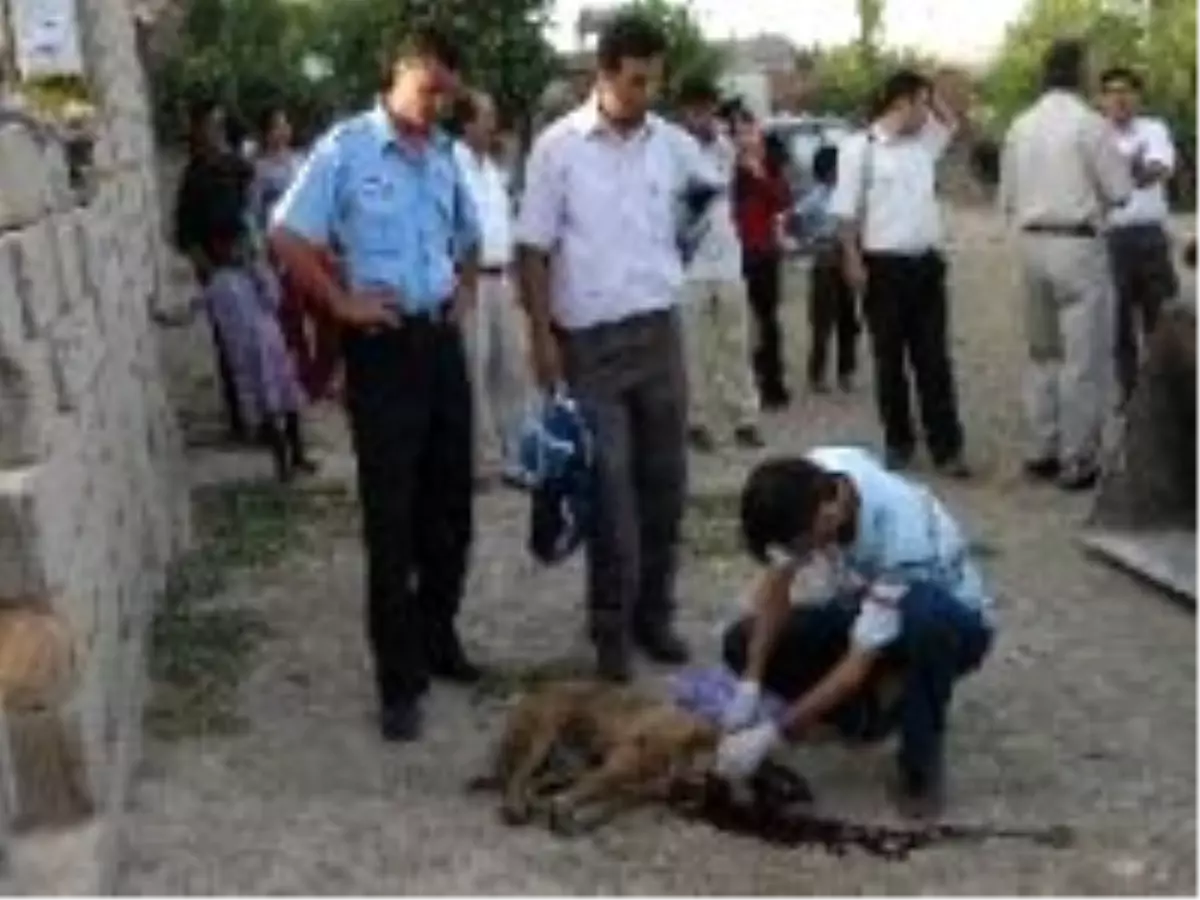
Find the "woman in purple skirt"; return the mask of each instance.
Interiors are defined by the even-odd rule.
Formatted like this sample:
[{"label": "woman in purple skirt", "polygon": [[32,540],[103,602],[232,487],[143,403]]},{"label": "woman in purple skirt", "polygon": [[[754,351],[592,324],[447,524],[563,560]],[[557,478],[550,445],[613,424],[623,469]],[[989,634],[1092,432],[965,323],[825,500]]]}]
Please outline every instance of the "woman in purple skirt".
[{"label": "woman in purple skirt", "polygon": [[258,426],[272,454],[279,481],[290,482],[297,473],[312,473],[316,467],[305,451],[299,416],[307,401],[279,326],[280,286],[275,274],[265,262],[255,259],[249,245],[247,224],[239,217],[213,228],[209,241],[208,256],[215,268],[203,291],[202,301],[227,349],[238,405],[247,423]]}]

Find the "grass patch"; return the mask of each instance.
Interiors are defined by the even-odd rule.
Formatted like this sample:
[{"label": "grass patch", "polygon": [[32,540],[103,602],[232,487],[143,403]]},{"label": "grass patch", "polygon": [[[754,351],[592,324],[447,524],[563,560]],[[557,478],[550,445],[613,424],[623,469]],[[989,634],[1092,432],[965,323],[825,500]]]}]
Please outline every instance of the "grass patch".
[{"label": "grass patch", "polygon": [[740,497],[737,493],[696,495],[689,497],[684,521],[683,548],[690,556],[703,559],[739,557],[743,552],[740,531]]},{"label": "grass patch", "polygon": [[356,518],[354,498],[343,485],[333,484],[285,488],[271,482],[249,482],[200,488],[192,495],[196,547],[171,568],[152,623],[150,651],[151,694],[145,713],[146,726],[155,737],[168,740],[237,732],[246,726],[237,709],[237,691],[262,641],[270,634],[269,625],[257,611],[216,602],[236,572],[260,570],[276,564],[290,554],[311,547],[353,524]]}]

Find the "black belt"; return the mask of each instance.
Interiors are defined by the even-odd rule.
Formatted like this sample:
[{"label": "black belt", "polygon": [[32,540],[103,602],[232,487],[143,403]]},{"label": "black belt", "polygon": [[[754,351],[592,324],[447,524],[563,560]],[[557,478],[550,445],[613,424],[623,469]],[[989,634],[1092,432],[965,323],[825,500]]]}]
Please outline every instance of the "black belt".
[{"label": "black belt", "polygon": [[497,265],[495,266],[479,266],[478,271],[479,275],[486,277],[500,277],[508,274],[508,266]]},{"label": "black belt", "polygon": [[1060,224],[1052,223],[1031,223],[1023,226],[1021,230],[1027,233],[1041,234],[1085,238],[1092,238],[1098,235],[1097,227],[1089,223]]},{"label": "black belt", "polygon": [[430,325],[447,324],[451,319],[451,314],[453,306],[452,302],[446,301],[435,307],[414,312],[402,311],[400,315],[401,324]]}]

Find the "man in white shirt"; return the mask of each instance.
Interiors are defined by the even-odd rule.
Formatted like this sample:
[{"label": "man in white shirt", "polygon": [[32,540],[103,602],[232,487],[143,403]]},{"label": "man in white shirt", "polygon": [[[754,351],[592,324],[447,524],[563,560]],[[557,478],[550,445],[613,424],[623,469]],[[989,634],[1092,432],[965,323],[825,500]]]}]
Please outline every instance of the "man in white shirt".
[{"label": "man in white shirt", "polygon": [[476,426],[476,471],[478,480],[491,478],[499,465],[505,478],[514,479],[517,435],[528,404],[529,387],[524,335],[525,317],[515,298],[510,273],[513,254],[512,203],[504,174],[492,156],[496,124],[494,102],[485,92],[473,91],[464,93],[456,102],[455,119],[462,137],[455,145],[455,155],[478,214],[481,232],[478,303],[465,329],[471,364]]},{"label": "man in white shirt", "polygon": [[1170,251],[1166,227],[1169,211],[1165,186],[1174,172],[1175,151],[1168,126],[1160,119],[1139,115],[1142,78],[1126,67],[1112,67],[1101,74],[1101,106],[1115,132],[1118,148],[1128,164],[1135,187],[1127,202],[1109,213],[1107,234],[1117,295],[1116,365],[1118,378],[1126,401],[1135,384],[1139,357],[1138,330],[1146,337],[1153,329],[1163,302],[1173,297],[1179,286]]},{"label": "man in white shirt", "polygon": [[697,185],[721,186],[692,137],[647,109],[661,76],[666,40],[660,28],[636,13],[622,13],[611,19],[598,40],[596,92],[583,105],[549,125],[538,137],[529,156],[517,230],[523,301],[530,319],[531,355],[537,381],[544,390],[565,382],[589,419],[596,439],[596,507],[588,545],[588,608],[599,676],[619,682],[630,678],[630,638],[656,662],[681,663],[689,652],[673,628],[676,557],[686,489],[687,388],[681,325],[677,307],[683,287],[683,266],[677,239],[679,199]]},{"label": "man in white shirt", "polygon": [[941,217],[935,190],[935,167],[957,130],[957,117],[937,95],[930,80],[915,71],[902,70],[889,77],[880,92],[876,115],[868,129],[845,138],[839,149],[839,172],[829,210],[840,222],[847,281],[861,295],[875,360],[876,399],[884,430],[887,463],[895,469],[908,465],[915,450],[916,438],[910,410],[910,367],[915,384],[924,434],[934,465],[946,474],[961,478],[970,474],[963,458],[963,433],[958,412],[954,375],[948,345],[948,317]]},{"label": "man in white shirt", "polygon": [[1035,447],[1024,465],[1029,475],[1040,480],[1056,479],[1061,488],[1071,491],[1090,489],[1097,481],[1099,446],[1113,380],[1113,282],[1102,231],[1106,215],[1129,198],[1132,182],[1105,120],[1083,99],[1085,51],[1078,41],[1060,41],[1046,54],[1043,95],[1013,121],[1002,150],[999,198],[1003,214],[1020,233],[1019,251],[1026,289],[1025,323],[1030,359],[1026,391],[1027,416]]},{"label": "man in white shirt", "polygon": [[697,244],[686,267],[687,292],[683,305],[689,392],[689,437],[694,448],[703,452],[713,451],[717,441],[716,428],[731,425],[735,442],[744,447],[760,447],[764,444],[757,425],[756,393],[749,365],[749,333],[747,293],[741,270],[741,247],[733,219],[730,193],[736,166],[736,150],[730,139],[719,130],[716,112],[720,96],[716,85],[705,78],[692,78],[681,85],[678,100],[683,125],[691,133],[722,179],[723,190],[697,223]]}]

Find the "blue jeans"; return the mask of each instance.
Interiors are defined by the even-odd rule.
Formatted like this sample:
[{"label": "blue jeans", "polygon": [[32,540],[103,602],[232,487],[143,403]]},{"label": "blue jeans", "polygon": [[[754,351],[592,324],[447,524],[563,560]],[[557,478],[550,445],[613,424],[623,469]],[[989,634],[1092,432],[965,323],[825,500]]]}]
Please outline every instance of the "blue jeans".
[{"label": "blue jeans", "polygon": [[[884,649],[866,688],[822,717],[848,740],[876,741],[898,730],[901,738],[899,762],[905,774],[918,778],[934,776],[941,763],[947,713],[955,681],[979,667],[991,646],[992,632],[979,613],[966,607],[936,583],[913,583],[900,601],[902,624],[900,636]],[[794,607],[775,644],[764,674],[764,687],[790,701],[800,698],[836,665],[849,648],[851,630],[857,611],[856,604],[836,601],[818,606]],[[744,670],[753,620],[747,618],[733,625],[724,636],[724,661],[736,673]],[[900,701],[892,707],[880,706],[873,681],[886,672],[897,672],[902,680]]]}]

